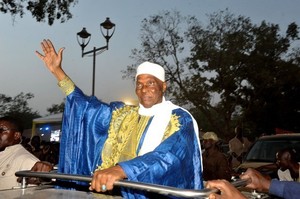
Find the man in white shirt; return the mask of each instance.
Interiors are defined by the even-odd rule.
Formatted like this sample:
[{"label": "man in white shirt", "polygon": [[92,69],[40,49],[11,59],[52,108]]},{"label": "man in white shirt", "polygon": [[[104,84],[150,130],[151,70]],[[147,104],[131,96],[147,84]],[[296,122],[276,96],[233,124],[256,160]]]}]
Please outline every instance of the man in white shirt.
[{"label": "man in white shirt", "polygon": [[0,120],[0,190],[6,189],[10,189],[14,187],[20,186],[15,175],[15,172],[23,170],[45,171],[45,172],[49,171],[53,168],[51,164],[46,162],[41,162],[32,154],[25,149],[21,144],[22,133],[23,129],[16,119],[9,117],[2,117]]},{"label": "man in white shirt", "polygon": [[276,154],[276,162],[279,167],[278,172],[278,174],[279,180],[284,181],[296,181],[300,182],[300,178],[299,175],[300,171],[300,166],[296,159],[296,152],[294,149],[288,148],[284,148],[286,149],[283,149]]}]

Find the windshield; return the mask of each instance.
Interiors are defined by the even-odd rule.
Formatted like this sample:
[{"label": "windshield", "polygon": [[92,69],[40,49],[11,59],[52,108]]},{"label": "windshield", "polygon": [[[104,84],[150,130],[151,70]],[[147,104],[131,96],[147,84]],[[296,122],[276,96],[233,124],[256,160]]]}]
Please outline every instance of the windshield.
[{"label": "windshield", "polygon": [[[276,153],[282,149],[285,148],[290,147],[294,148],[297,152],[300,151],[300,140],[258,140],[252,147],[247,155],[245,159],[246,161],[265,162],[275,162],[276,158]],[[298,155],[298,160],[300,160],[299,153],[297,153]]]}]

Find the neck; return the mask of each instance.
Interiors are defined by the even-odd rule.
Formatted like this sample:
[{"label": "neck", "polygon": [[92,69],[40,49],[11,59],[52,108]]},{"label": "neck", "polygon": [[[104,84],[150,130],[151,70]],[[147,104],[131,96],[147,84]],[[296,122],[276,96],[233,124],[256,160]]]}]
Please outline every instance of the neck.
[{"label": "neck", "polygon": [[208,154],[215,152],[213,151],[217,151],[218,150],[216,146],[213,146],[204,150],[208,152],[206,153],[210,153]]},{"label": "neck", "polygon": [[299,178],[299,164],[297,163],[291,163],[291,168],[289,169],[293,178]]}]

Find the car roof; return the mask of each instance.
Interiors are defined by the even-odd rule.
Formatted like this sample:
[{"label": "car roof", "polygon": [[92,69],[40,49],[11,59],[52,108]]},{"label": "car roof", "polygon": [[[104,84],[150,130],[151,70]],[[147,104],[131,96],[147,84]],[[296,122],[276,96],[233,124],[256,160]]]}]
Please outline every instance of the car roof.
[{"label": "car roof", "polygon": [[298,140],[299,139],[300,141],[300,134],[296,133],[294,134],[283,134],[269,135],[263,136],[258,139],[259,140],[281,140],[285,139],[287,140],[294,139]]}]

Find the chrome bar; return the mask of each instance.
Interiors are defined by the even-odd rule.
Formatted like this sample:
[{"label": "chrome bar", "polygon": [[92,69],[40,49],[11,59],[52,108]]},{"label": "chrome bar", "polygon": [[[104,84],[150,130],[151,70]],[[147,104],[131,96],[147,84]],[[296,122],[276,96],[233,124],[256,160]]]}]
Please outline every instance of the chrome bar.
[{"label": "chrome bar", "polygon": [[[182,189],[174,187],[145,183],[139,182],[135,182],[124,180],[119,180],[114,183],[115,186],[123,187],[141,190],[151,192],[158,193],[158,194],[174,196],[184,198],[208,198],[209,194],[218,192],[220,190],[214,189],[204,189],[200,190],[188,189]],[[19,171],[14,174],[18,177],[34,177],[39,178],[56,179],[76,181],[91,182],[92,178],[91,176],[87,176],[70,174],[65,174],[54,172],[41,172],[23,171]],[[238,180],[232,183],[233,186],[238,187],[247,185],[249,183],[248,180]]]}]

